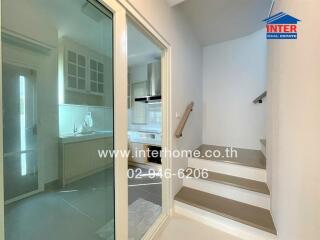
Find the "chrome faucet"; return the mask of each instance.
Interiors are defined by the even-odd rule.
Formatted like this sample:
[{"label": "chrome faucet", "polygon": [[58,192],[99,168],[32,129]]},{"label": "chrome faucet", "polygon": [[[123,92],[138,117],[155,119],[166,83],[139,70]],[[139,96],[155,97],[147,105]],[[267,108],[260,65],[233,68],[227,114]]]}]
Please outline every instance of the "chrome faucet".
[{"label": "chrome faucet", "polygon": [[76,134],[78,130],[75,123],[74,124],[73,133]]}]

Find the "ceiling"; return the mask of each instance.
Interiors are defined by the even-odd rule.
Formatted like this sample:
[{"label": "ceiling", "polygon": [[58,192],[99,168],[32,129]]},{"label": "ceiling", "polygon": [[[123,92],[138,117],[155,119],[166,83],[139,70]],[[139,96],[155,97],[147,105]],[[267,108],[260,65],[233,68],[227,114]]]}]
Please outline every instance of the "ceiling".
[{"label": "ceiling", "polygon": [[262,20],[268,16],[272,0],[167,0],[171,6],[178,11],[182,12],[191,26],[202,46],[205,46],[221,42],[246,36],[264,27]]},{"label": "ceiling", "polygon": [[[113,23],[111,18],[107,16],[109,13],[104,14],[91,5],[87,3],[87,0],[15,0],[16,2],[20,1],[32,9],[31,15],[37,15],[37,19],[40,19],[48,28],[53,29],[57,32],[59,38],[66,36],[70,38],[74,41],[89,48],[107,56],[112,57],[113,51],[112,47],[113,37]],[[128,64],[132,65],[154,61],[155,59],[159,59],[161,55],[161,50],[144,32],[132,22],[128,20]],[[8,2],[13,0],[7,0]]]},{"label": "ceiling", "polygon": [[[73,40],[98,52],[112,57],[112,20],[93,7],[89,8],[85,8],[87,0],[24,0],[33,4],[33,9],[37,10],[37,15],[41,14],[48,21],[57,29],[59,37],[67,36]],[[151,61],[160,57],[161,51],[135,24],[128,20],[128,64],[133,65]]]},{"label": "ceiling", "polygon": [[155,59],[159,59],[161,56],[161,49],[155,44],[154,44],[152,40],[143,33],[143,31],[130,21],[128,21],[128,64],[130,65],[134,65],[154,61]]},{"label": "ceiling", "polygon": [[42,15],[44,20],[48,21],[57,29],[59,37],[67,36],[79,43],[105,55],[112,56],[112,20],[94,8],[89,9],[89,11],[84,12],[83,8],[87,1],[85,0],[24,0],[33,5],[32,7],[37,13],[37,15]]}]

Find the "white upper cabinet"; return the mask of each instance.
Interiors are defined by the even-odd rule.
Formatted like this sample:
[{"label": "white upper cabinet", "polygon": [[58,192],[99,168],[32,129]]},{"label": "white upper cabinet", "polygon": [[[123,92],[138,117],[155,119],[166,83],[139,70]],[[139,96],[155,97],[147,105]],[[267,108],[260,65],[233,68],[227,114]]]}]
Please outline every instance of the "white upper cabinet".
[{"label": "white upper cabinet", "polygon": [[66,83],[66,89],[70,90],[74,90],[84,92],[86,92],[86,87],[87,63],[87,59],[85,55],[79,54],[74,51],[66,49],[66,62],[65,66],[66,70],[66,75],[64,79],[65,79]]},{"label": "white upper cabinet", "polygon": [[103,95],[104,93],[104,64],[95,59],[91,58],[90,61],[90,92],[94,93],[99,95],[99,94]]},{"label": "white upper cabinet", "polygon": [[61,45],[63,56],[60,58],[63,59],[63,65],[62,63],[64,69],[63,73],[64,85],[65,90],[70,91],[92,95],[100,96],[104,96],[105,92],[106,70],[105,61],[106,63],[106,57],[89,49],[86,47],[72,41],[72,40],[65,38],[61,41]]}]

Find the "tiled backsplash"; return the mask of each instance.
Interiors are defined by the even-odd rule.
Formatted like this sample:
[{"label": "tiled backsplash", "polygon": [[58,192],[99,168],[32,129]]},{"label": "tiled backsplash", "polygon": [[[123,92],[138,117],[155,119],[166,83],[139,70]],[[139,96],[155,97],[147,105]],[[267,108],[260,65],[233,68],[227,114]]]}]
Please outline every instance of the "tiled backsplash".
[{"label": "tiled backsplash", "polygon": [[111,130],[113,129],[113,109],[108,107],[77,105],[65,104],[61,104],[63,105],[59,105],[59,132],[60,136],[63,135],[72,134],[74,129],[74,124],[79,130],[85,119],[86,113],[91,112],[92,113],[93,125],[92,130],[96,131]]},{"label": "tiled backsplash", "polygon": [[147,110],[146,108],[147,114],[147,124],[132,124],[131,117],[130,119],[131,111],[130,109],[129,111],[129,130],[136,131],[148,131],[148,130],[157,132],[161,132],[162,126],[162,118],[161,103],[157,103],[155,104],[147,104]]}]

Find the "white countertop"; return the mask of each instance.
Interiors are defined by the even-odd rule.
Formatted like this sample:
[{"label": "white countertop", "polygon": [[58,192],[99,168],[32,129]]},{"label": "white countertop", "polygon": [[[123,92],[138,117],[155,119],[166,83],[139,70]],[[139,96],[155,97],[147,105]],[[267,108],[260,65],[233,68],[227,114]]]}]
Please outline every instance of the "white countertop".
[{"label": "white countertop", "polygon": [[94,131],[90,133],[83,133],[71,134],[61,135],[59,138],[61,143],[69,143],[86,141],[91,140],[103,138],[107,137],[111,137],[113,136],[113,132],[111,131]]},{"label": "white countertop", "polygon": [[[111,131],[94,131],[90,133],[66,134],[59,137],[61,143],[65,144],[66,143],[72,143],[85,141],[103,138],[108,137],[113,137],[113,132]],[[160,134],[156,134],[155,138],[148,137],[146,136],[145,138],[144,134],[140,135],[141,131],[139,134],[129,134],[129,141],[131,142],[145,144],[156,145],[161,146],[162,144],[161,136]]]},{"label": "white countertop", "polygon": [[144,138],[129,138],[129,141],[135,143],[147,144],[152,145],[156,145],[161,146],[162,144],[161,140],[156,139]]},{"label": "white countertop", "polygon": [[131,142],[145,144],[156,145],[161,146],[162,144],[162,142],[161,133],[157,132],[139,131],[129,131],[128,134],[129,141]]}]

